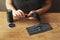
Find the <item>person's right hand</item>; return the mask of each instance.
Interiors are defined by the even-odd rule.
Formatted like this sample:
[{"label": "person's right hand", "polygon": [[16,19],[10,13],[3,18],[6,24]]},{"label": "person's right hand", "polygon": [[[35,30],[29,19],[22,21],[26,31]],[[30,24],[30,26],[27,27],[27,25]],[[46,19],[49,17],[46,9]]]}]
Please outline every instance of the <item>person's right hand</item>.
[{"label": "person's right hand", "polygon": [[13,10],[12,12],[14,17],[17,18],[24,18],[25,16],[24,12],[21,10]]}]

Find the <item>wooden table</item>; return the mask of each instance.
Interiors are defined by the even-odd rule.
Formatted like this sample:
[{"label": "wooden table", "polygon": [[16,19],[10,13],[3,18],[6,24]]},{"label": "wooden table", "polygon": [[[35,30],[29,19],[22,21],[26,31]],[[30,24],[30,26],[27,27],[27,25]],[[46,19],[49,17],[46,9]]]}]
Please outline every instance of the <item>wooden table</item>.
[{"label": "wooden table", "polygon": [[40,33],[33,35],[30,36],[27,31],[26,28],[33,25],[38,24],[38,22],[37,21],[33,21],[25,20],[15,22],[16,26],[17,27],[11,28],[9,28],[8,25],[10,23],[7,22],[6,13],[7,12],[0,12],[0,40],[60,40],[60,13],[47,13],[41,16],[41,23],[49,23],[53,28],[54,29],[46,32]]}]

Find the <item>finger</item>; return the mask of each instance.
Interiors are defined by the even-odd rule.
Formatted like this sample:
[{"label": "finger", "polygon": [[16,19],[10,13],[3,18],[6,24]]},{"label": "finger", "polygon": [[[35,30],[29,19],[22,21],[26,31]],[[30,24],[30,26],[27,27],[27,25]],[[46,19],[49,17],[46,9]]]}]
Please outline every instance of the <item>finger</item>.
[{"label": "finger", "polygon": [[17,18],[16,14],[14,12],[13,17],[16,18]]},{"label": "finger", "polygon": [[18,13],[19,17],[22,17],[21,13],[18,11]]},{"label": "finger", "polygon": [[23,11],[21,10],[17,10],[20,12],[21,12],[23,17],[25,17],[25,15]]},{"label": "finger", "polygon": [[23,17],[22,12],[21,10],[18,10],[20,16]]},{"label": "finger", "polygon": [[18,13],[21,18],[23,17],[21,12],[17,11],[20,13]]},{"label": "finger", "polygon": [[19,18],[20,16],[18,10],[16,13],[18,16]]},{"label": "finger", "polygon": [[19,11],[22,17],[24,17],[23,13]]},{"label": "finger", "polygon": [[29,13],[28,16],[31,16],[31,13]]},{"label": "finger", "polygon": [[18,10],[16,13],[17,18],[18,17],[20,17],[19,14]]},{"label": "finger", "polygon": [[25,14],[22,12],[23,17],[25,17]]},{"label": "finger", "polygon": [[18,14],[16,12],[16,18],[19,18]]},{"label": "finger", "polygon": [[29,16],[34,12],[32,11],[30,11],[28,15]]},{"label": "finger", "polygon": [[28,15],[29,16],[30,16],[36,11],[30,11]]},{"label": "finger", "polygon": [[17,15],[15,13],[17,12],[12,12],[14,17],[15,16]]}]

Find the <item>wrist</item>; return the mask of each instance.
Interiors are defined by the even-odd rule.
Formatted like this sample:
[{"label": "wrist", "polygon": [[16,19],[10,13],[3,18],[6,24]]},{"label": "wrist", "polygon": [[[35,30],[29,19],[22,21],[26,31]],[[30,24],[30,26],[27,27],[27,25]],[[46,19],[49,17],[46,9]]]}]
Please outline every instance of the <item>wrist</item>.
[{"label": "wrist", "polygon": [[36,13],[39,13],[39,10],[35,10]]},{"label": "wrist", "polygon": [[16,10],[11,10],[14,11],[18,11]]}]

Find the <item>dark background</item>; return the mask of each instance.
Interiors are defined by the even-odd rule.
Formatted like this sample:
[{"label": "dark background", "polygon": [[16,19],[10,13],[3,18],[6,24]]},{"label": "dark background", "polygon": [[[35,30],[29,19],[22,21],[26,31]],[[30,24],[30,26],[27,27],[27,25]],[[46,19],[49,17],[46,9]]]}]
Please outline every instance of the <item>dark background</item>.
[{"label": "dark background", "polygon": [[[52,5],[49,11],[47,12],[60,12],[60,0],[52,0]],[[5,5],[5,0],[0,0],[0,11],[5,11],[6,10]]]}]

